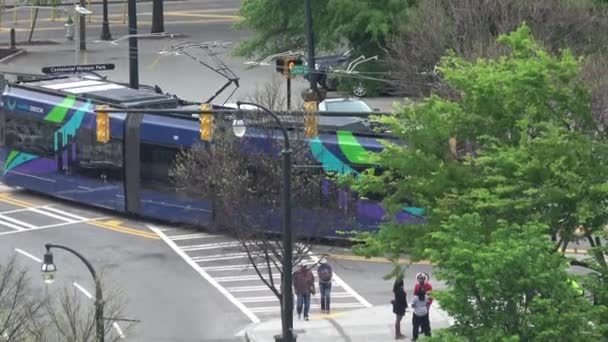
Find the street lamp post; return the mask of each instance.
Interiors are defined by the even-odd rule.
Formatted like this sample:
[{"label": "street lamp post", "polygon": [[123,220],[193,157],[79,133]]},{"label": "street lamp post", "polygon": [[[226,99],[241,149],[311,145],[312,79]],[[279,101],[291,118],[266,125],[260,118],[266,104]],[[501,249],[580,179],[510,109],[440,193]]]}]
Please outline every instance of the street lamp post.
[{"label": "street lamp post", "polygon": [[102,30],[100,39],[103,40],[108,41],[112,40],[112,39],[109,27],[108,12],[108,0],[103,0],[103,13],[102,26]]},{"label": "street lamp post", "polygon": [[[237,101],[237,106],[239,109],[241,105],[254,106],[259,108],[269,115],[275,120],[282,132],[284,139],[284,147],[281,152],[283,167],[283,188],[282,195],[283,217],[283,264],[282,281],[281,285],[282,289],[282,304],[283,312],[281,313],[282,319],[282,342],[294,342],[293,327],[293,303],[292,270],[293,236],[291,222],[291,149],[287,131],[277,115],[267,108],[254,103]],[[239,137],[245,136],[245,128],[244,121],[237,118],[233,124],[234,133]]]},{"label": "street lamp post", "polygon": [[85,7],[79,5],[75,5],[74,10],[75,14],[78,13],[79,21],[78,19],[79,26],[77,31],[77,37],[75,40],[75,65],[79,65],[79,50],[85,50],[86,48],[84,37],[85,33],[83,29],[85,24],[84,23],[84,17],[93,13]]},{"label": "street lamp post", "polygon": [[63,249],[77,256],[86,266],[90,272],[94,280],[96,289],[95,313],[94,317],[96,324],[96,334],[98,342],[104,342],[105,331],[103,319],[103,301],[102,292],[99,280],[95,271],[91,263],[83,256],[71,248],[65,246],[53,244],[45,244],[46,250],[47,250],[44,256],[44,262],[42,266],[42,271],[45,283],[50,284],[54,282],[56,269],[53,260],[53,255],[50,250],[52,248]]}]

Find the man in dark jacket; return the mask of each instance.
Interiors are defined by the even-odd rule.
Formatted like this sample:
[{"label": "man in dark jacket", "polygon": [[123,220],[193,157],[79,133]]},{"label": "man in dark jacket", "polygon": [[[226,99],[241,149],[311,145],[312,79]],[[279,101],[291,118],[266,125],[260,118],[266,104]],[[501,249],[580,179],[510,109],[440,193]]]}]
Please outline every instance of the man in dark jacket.
[{"label": "man in dark jacket", "polygon": [[333,274],[331,266],[327,263],[323,263],[318,266],[317,272],[319,279],[319,287],[320,293],[321,309],[322,313],[330,314],[330,302],[332,282],[332,276]]},{"label": "man in dark jacket", "polygon": [[293,282],[294,292],[297,297],[297,311],[298,317],[300,320],[303,308],[304,310],[304,319],[307,320],[310,318],[308,317],[310,306],[310,300],[311,294],[315,294],[314,276],[311,270],[307,268],[304,264],[299,264],[297,271],[293,275]]}]

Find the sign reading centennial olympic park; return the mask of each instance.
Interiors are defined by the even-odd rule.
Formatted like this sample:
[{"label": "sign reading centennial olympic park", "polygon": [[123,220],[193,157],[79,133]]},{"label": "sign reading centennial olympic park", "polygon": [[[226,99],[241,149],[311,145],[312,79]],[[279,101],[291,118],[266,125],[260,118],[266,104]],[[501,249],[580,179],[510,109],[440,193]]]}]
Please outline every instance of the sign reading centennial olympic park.
[{"label": "sign reading centennial olympic park", "polygon": [[63,73],[89,72],[91,72],[112,70],[116,69],[114,64],[91,64],[89,65],[78,65],[56,66],[48,66],[42,68],[42,73],[48,74]]}]

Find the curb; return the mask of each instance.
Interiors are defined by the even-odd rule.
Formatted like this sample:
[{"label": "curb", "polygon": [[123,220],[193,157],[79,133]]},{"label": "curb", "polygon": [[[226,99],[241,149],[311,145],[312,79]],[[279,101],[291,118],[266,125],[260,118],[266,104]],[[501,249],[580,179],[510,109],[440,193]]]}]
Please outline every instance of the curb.
[{"label": "curb", "polygon": [[[59,3],[54,6],[46,6],[49,7],[71,7],[75,4],[67,2],[62,2],[60,3]],[[128,2],[125,0],[107,0],[108,4],[122,4]],[[91,1],[90,5],[102,5],[104,1],[98,0],[94,0],[96,1]],[[137,4],[138,3],[150,3],[154,1],[155,0],[135,0]],[[188,0],[186,0],[163,0],[166,2],[184,2]],[[18,7],[23,7],[21,6],[8,5],[4,6],[6,9]]]},{"label": "curb", "polygon": [[[327,254],[327,258],[333,258],[339,260],[344,260],[360,262],[381,263],[392,263],[392,261],[387,258],[383,257],[368,257],[346,254],[334,253]],[[409,259],[405,258],[401,258],[397,261],[401,264],[406,264],[411,263],[415,265],[433,265],[429,260],[421,260],[413,262]],[[564,254],[577,255],[588,255],[588,251],[585,249],[573,248],[575,249],[566,249]]]},{"label": "curb", "polygon": [[22,54],[28,52],[24,49],[18,49],[16,52],[1,59],[0,58],[0,63],[5,63],[18,56]]}]

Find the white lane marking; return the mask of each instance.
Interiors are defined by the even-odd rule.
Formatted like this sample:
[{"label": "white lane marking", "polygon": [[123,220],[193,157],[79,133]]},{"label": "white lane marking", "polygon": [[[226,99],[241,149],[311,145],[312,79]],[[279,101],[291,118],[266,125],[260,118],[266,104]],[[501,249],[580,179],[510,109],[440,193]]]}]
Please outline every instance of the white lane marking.
[{"label": "white lane marking", "polygon": [[31,254],[25,251],[18,248],[15,248],[14,250],[19,253],[39,263],[42,263],[42,260]]},{"label": "white lane marking", "polygon": [[21,226],[24,227],[31,229],[33,228],[37,228],[37,227],[26,222],[12,218],[12,217],[0,214],[0,218],[6,221],[8,221]]},{"label": "white lane marking", "polygon": [[87,218],[70,213],[53,207],[49,205],[50,206],[44,206],[45,210],[49,210],[62,215],[65,216],[70,217],[77,220],[86,220]]},{"label": "white lane marking", "polygon": [[[234,270],[240,271],[244,271],[255,270],[253,266],[250,264],[238,264],[240,265],[219,266],[215,266],[203,267],[204,270],[209,272],[235,271]],[[258,269],[263,269],[269,267],[266,265],[257,265]]]},{"label": "white lane marking", "polygon": [[155,232],[159,237],[181,257],[195,270],[205,279],[221,293],[231,302],[245,314],[252,322],[256,323],[260,322],[259,318],[254,314],[246,307],[241,303],[229,292],[210,276],[183,251],[172,241],[162,232],[152,225],[147,225],[149,229]]},{"label": "white lane marking", "polygon": [[93,298],[92,294],[83,287],[77,283],[75,282],[72,284],[86,296],[90,299],[94,299]]},{"label": "white lane marking", "polygon": [[223,260],[238,259],[245,258],[247,257],[247,253],[229,253],[225,254],[220,254],[208,256],[192,257],[192,260],[196,262],[207,262]]},{"label": "white lane marking", "polygon": [[[168,236],[170,240],[177,241],[182,240],[197,239],[201,238],[220,237],[217,235],[213,235],[202,233],[198,233],[196,234],[186,234],[182,235]],[[166,229],[164,230],[160,230],[162,231],[166,231]]]},{"label": "white lane marking", "polygon": [[117,322],[113,322],[113,326],[117,332],[120,338],[123,339],[125,338],[125,335],[121,328],[119,326]]},{"label": "white lane marking", "polygon": [[[333,273],[332,280],[339,286],[349,293],[359,301],[363,306],[368,307],[372,307],[372,304],[370,303],[355,291],[345,282],[335,273]],[[313,261],[318,262],[319,260],[320,259],[311,253],[309,253],[310,257]]]},{"label": "white lane marking", "polygon": [[[245,303],[251,303],[264,302],[275,301],[279,299],[275,296],[262,296],[258,297],[238,297],[237,299],[242,302]],[[332,291],[331,296],[332,299],[337,298],[351,298],[350,294],[346,292],[341,292],[333,293]],[[357,304],[361,305],[360,303],[356,302]]]},{"label": "white lane marking", "polygon": [[240,302],[245,303],[267,302],[272,301],[276,301],[280,299],[275,296],[264,296],[260,297],[241,297],[237,298]]},{"label": "white lane marking", "polygon": [[[267,286],[263,285],[261,286],[243,286],[231,287],[225,288],[229,291],[232,292],[244,292],[265,291],[271,291]],[[276,284],[277,287],[280,288],[280,284]]]},{"label": "white lane marking", "polygon": [[42,207],[44,206],[39,206],[37,207],[32,207],[16,209],[2,212],[0,212],[0,214],[7,214],[23,212],[29,211],[32,209],[44,208]]},{"label": "white lane marking", "polygon": [[81,223],[85,223],[91,221],[95,221],[107,219],[111,219],[112,217],[107,216],[109,217],[98,217],[85,219],[77,221],[74,221],[62,223],[53,224],[39,227],[33,230],[39,229],[43,229],[55,227],[71,225]]},{"label": "white lane marking", "polygon": [[[73,281],[73,285],[79,290],[87,297],[90,299],[94,299],[91,293],[82,286],[79,284]],[[113,322],[113,326],[117,332],[120,338],[123,339],[125,338],[125,334],[119,326],[117,322]]]},{"label": "white lane marking", "polygon": [[[28,230],[24,228],[13,224],[8,222],[3,222],[5,221],[0,220],[0,225],[3,225],[13,229],[17,231],[23,231]],[[2,232],[1,234],[12,233],[10,232]],[[14,230],[13,232],[15,232]]]},{"label": "white lane marking", "polygon": [[[251,309],[252,312],[257,313],[265,313],[280,312],[280,307],[278,306],[270,306],[268,307],[256,307]],[[360,308],[364,305],[358,302],[354,303],[333,303],[332,301],[331,306],[333,308]],[[320,305],[318,304],[311,304],[309,309],[320,309]]]},{"label": "white lane marking", "polygon": [[[229,282],[244,281],[259,280],[261,281],[260,277],[256,274],[257,275],[236,276],[216,277],[215,280],[219,282]],[[273,274],[273,279],[280,279],[282,275],[278,274]],[[263,278],[269,279],[266,274]]]},{"label": "white lane marking", "polygon": [[69,222],[74,222],[74,220],[63,217],[46,211],[42,210],[41,209],[48,209],[45,207],[41,207],[43,208],[39,209],[37,208],[31,208],[30,211],[46,216],[54,218],[62,221]]},{"label": "white lane marking", "polygon": [[240,245],[240,243],[238,242],[222,242],[218,243],[206,244],[196,245],[180,246],[180,248],[184,251],[191,251],[206,250],[222,248],[227,247],[235,247]]},{"label": "white lane marking", "polygon": [[[98,220],[109,219],[113,217],[95,217],[97,218],[86,219],[86,220],[70,222],[54,224],[45,226],[37,227],[33,229],[22,229],[15,231],[0,232],[0,236],[3,235],[17,234],[18,233],[35,231],[45,229],[57,227],[68,226],[77,224],[81,223],[85,223],[89,221],[94,221]],[[4,224],[4,223],[0,221],[0,224]]]}]

